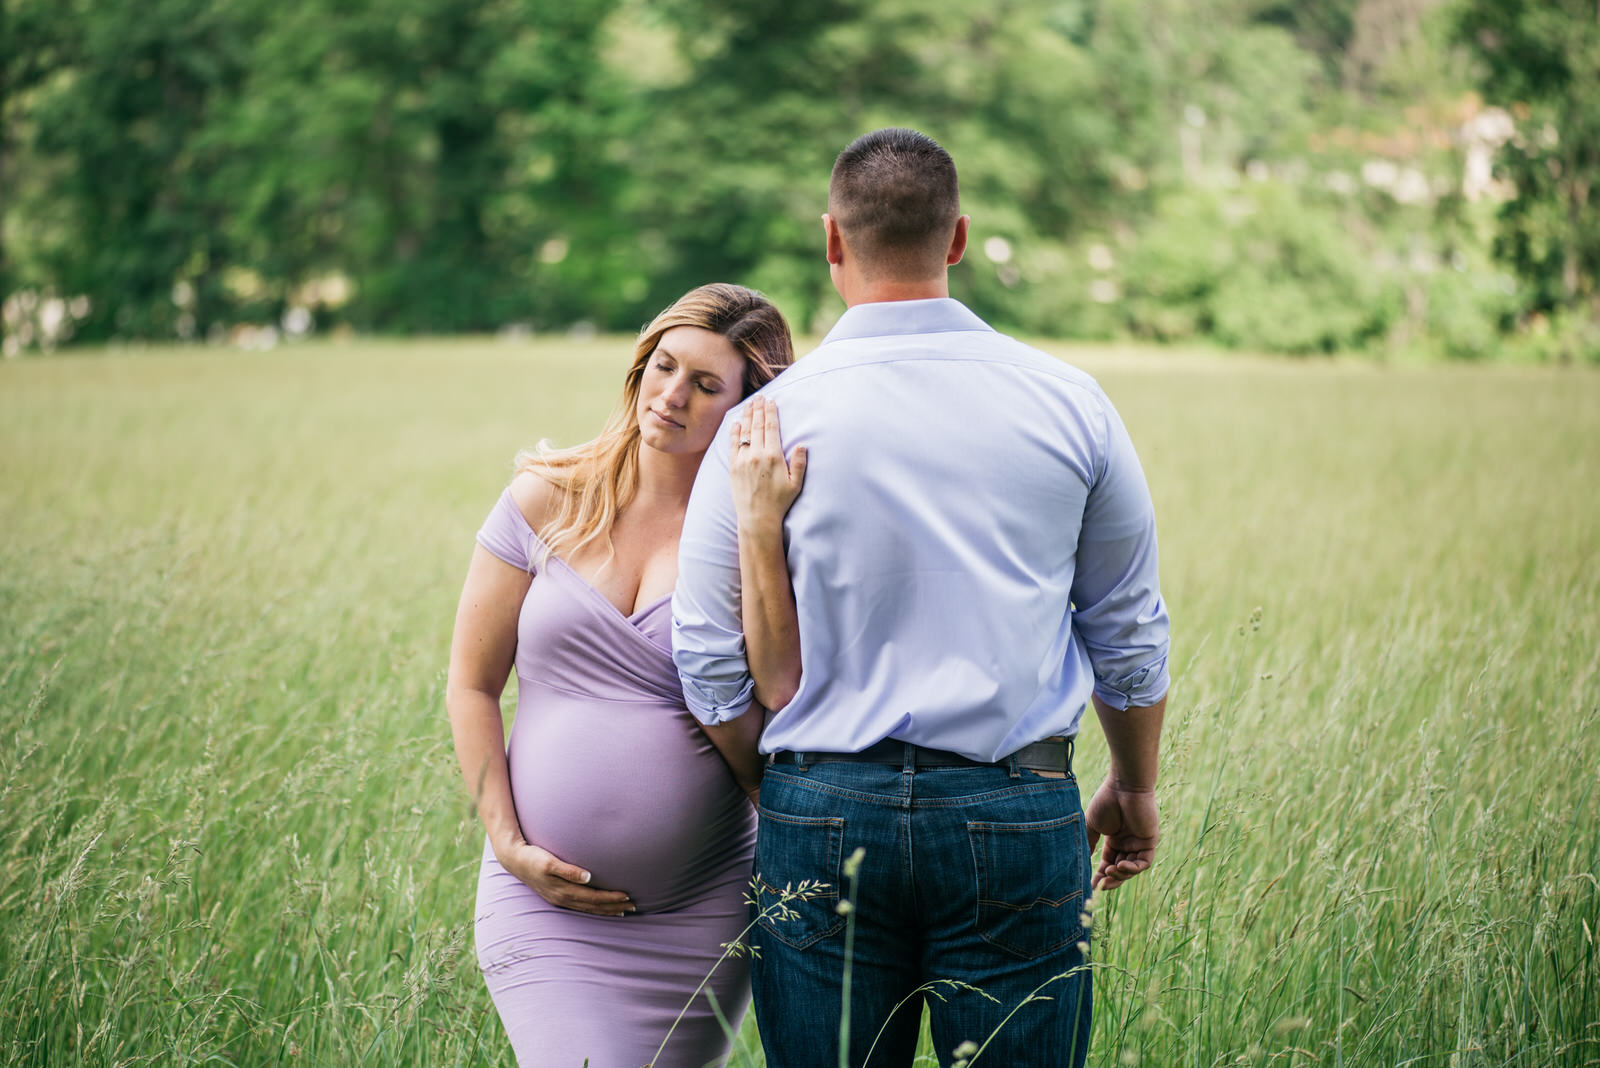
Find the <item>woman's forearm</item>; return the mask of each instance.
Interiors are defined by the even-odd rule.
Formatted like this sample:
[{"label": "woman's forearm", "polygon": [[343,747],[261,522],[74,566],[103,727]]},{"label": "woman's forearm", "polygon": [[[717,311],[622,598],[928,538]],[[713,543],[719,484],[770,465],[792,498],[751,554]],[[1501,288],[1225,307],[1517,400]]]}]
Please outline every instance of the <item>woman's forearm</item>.
[{"label": "woman's forearm", "polygon": [[753,398],[744,416],[731,424],[730,478],[738,526],[741,596],[741,621],[744,629],[747,663],[754,682],[754,697],[765,708],[776,712],[786,706],[799,689],[802,675],[801,650],[796,605],[783,542],[783,519],[802,490],[809,453],[804,445],[795,446],[791,457],[785,458],[776,406],[770,398]]},{"label": "woman's forearm", "polygon": [[764,725],[764,711],[757,701],[742,715],[714,726],[701,724],[701,728],[728,765],[737,783],[753,803],[757,803],[765,762],[759,752],[759,741]]},{"label": "woman's forearm", "polygon": [[755,685],[754,696],[763,707],[776,711],[784,707],[799,689],[802,666],[797,611],[783,544],[781,522],[761,523],[740,523],[738,533],[741,580],[742,620],[745,633],[747,662]]},{"label": "woman's forearm", "polygon": [[498,700],[490,694],[465,688],[447,688],[446,702],[457,756],[468,792],[473,798],[492,845],[498,856],[507,847],[524,841],[513,803],[506,757],[504,731]]}]

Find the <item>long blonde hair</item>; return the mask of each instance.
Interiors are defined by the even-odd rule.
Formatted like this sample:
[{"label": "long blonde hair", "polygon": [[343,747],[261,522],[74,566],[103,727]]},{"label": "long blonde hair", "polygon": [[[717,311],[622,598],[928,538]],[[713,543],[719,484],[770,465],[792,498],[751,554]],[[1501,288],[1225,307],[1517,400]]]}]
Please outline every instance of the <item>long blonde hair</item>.
[{"label": "long blonde hair", "polygon": [[689,325],[723,335],[745,359],[740,399],[747,397],[793,362],[793,344],[787,324],[779,310],[763,294],[735,284],[713,283],[693,289],[659,314],[638,337],[620,401],[597,438],[570,449],[554,449],[543,441],[533,452],[523,451],[516,459],[517,472],[530,471],[562,490],[560,507],[538,533],[552,552],[569,559],[591,541],[608,537],[617,517],[638,489],[640,435],[636,411],[644,371],[662,335],[673,327]]}]

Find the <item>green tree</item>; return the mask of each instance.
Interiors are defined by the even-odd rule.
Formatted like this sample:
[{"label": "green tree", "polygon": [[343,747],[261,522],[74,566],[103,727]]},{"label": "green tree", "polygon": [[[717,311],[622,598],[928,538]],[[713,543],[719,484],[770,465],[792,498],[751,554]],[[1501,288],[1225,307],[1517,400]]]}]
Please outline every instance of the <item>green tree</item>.
[{"label": "green tree", "polygon": [[[553,6],[528,0],[379,0],[355,8],[319,0],[162,0],[102,9],[83,0],[60,5],[15,0],[3,23],[8,45],[0,59],[0,113],[6,121],[0,164],[7,232],[24,229],[29,283],[89,298],[79,338],[192,336],[233,321],[275,321],[308,280],[339,273],[353,282],[354,297],[338,314],[369,330],[483,330],[517,318],[561,322],[578,316],[582,290],[607,288],[588,269],[619,257],[550,255],[558,248],[601,248],[617,226],[614,204],[623,174],[612,156],[617,100],[608,97],[596,49],[612,0],[583,0]],[[18,276],[0,244],[0,288],[9,291]],[[12,181],[12,159],[25,159],[32,173]]]},{"label": "green tree", "polygon": [[264,7],[272,12],[256,49],[249,82],[232,107],[221,132],[234,146],[229,180],[240,211],[234,227],[263,271],[283,289],[328,271],[347,274],[355,282],[355,298],[341,314],[363,328],[436,332],[489,329],[516,318],[558,319],[569,314],[549,285],[555,265],[541,262],[537,250],[610,216],[619,172],[608,161],[610,103],[599,86],[598,34],[611,0],[584,0],[563,4],[444,0],[382,0],[356,8],[299,0]]},{"label": "green tree", "polygon": [[649,278],[638,313],[660,306],[690,286],[714,279],[739,281],[767,291],[803,331],[830,297],[820,246],[820,214],[825,208],[826,177],[834,155],[855,132],[881,81],[908,72],[902,50],[879,33],[882,23],[896,21],[898,3],[889,3],[876,22],[862,19],[864,7],[855,0],[673,0],[652,13],[635,7],[632,17],[656,28],[659,44],[680,59],[675,77],[636,85],[633,125],[624,147],[632,180],[624,200],[626,218],[640,238]]},{"label": "green tree", "polygon": [[[1600,201],[1595,184],[1600,180],[1600,9],[1590,0],[1464,0],[1460,24],[1462,36],[1481,61],[1481,84],[1489,100],[1508,103],[1518,118],[1518,134],[1503,150],[1498,164],[1515,187],[1515,195],[1501,208],[1495,252],[1516,271],[1529,291],[1528,309],[1551,316],[1570,315],[1584,323],[1589,345],[1600,337]],[[1584,338],[1569,338],[1568,355]]]},{"label": "green tree", "polygon": [[79,338],[102,338],[118,334],[172,336],[180,311],[171,300],[174,281],[193,263],[205,274],[228,262],[227,251],[220,245],[225,208],[211,182],[220,162],[220,148],[202,137],[215,98],[238,84],[245,66],[251,29],[231,7],[198,0],[155,0],[148,4],[103,6],[79,0],[62,5],[21,5],[15,24],[23,31],[17,60],[7,62],[31,90],[26,97],[25,152],[32,163],[51,172],[48,188],[23,187],[41,198],[25,207],[56,222],[37,247],[39,273],[62,292],[89,297],[88,313],[78,327]]},{"label": "green tree", "polygon": [[1140,41],[1144,17],[1131,0],[957,2],[930,5],[920,0],[807,0],[797,3],[677,0],[659,9],[683,68],[673,80],[641,93],[628,210],[656,261],[649,300],[658,303],[686,285],[712,277],[735,278],[766,288],[805,329],[819,310],[836,307],[821,258],[818,216],[825,207],[826,178],[835,153],[857,134],[884,125],[916,126],[938,138],[959,160],[964,203],[977,222],[979,239],[998,235],[1017,247],[1029,270],[1008,262],[1000,272],[977,249],[951,279],[957,294],[1003,325],[1037,327],[1027,308],[1037,286],[1054,286],[1060,242],[1123,211],[1138,211],[1144,176],[1170,154],[1166,125],[1155,116],[1171,107],[1167,73]]}]

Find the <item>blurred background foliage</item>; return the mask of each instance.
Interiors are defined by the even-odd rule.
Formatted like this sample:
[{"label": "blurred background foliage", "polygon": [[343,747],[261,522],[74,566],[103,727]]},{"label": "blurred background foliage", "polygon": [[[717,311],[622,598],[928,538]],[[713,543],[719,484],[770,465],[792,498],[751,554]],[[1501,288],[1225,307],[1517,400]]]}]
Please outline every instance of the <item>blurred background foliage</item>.
[{"label": "blurred background foliage", "polygon": [[1129,338],[1298,353],[1358,350],[1380,356],[1600,360],[1600,10],[1589,0],[798,0],[187,0],[0,0],[0,282],[7,354],[119,337],[266,344],[316,331],[414,333],[633,330],[684,289],[714,278],[741,281],[771,293],[801,331],[824,330],[841,309],[822,262],[819,221],[831,159],[853,136],[880,125],[913,125],[938,137],[957,158],[974,245],[952,277],[953,294],[1005,329],[1054,337]]}]

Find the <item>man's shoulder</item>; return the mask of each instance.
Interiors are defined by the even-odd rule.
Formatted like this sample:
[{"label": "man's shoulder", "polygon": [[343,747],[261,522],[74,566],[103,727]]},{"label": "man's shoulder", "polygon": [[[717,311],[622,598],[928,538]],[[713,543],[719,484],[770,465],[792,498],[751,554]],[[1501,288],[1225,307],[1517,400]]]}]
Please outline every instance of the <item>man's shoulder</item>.
[{"label": "man's shoulder", "polygon": [[1006,358],[1029,370],[1042,376],[1055,379],[1090,391],[1098,395],[1103,393],[1097,381],[1089,373],[1057,356],[1004,333],[995,332],[992,336],[997,342],[1003,343]]},{"label": "man's shoulder", "polygon": [[846,338],[824,342],[766,384],[759,392],[779,399],[784,393],[805,393],[815,389],[832,389],[831,377],[842,373],[863,372],[889,364],[916,364],[920,362],[961,362],[1008,367],[1020,373],[1088,394],[1100,401],[1105,395],[1094,377],[1058,357],[1001,332],[992,330],[913,332],[866,338]]}]

